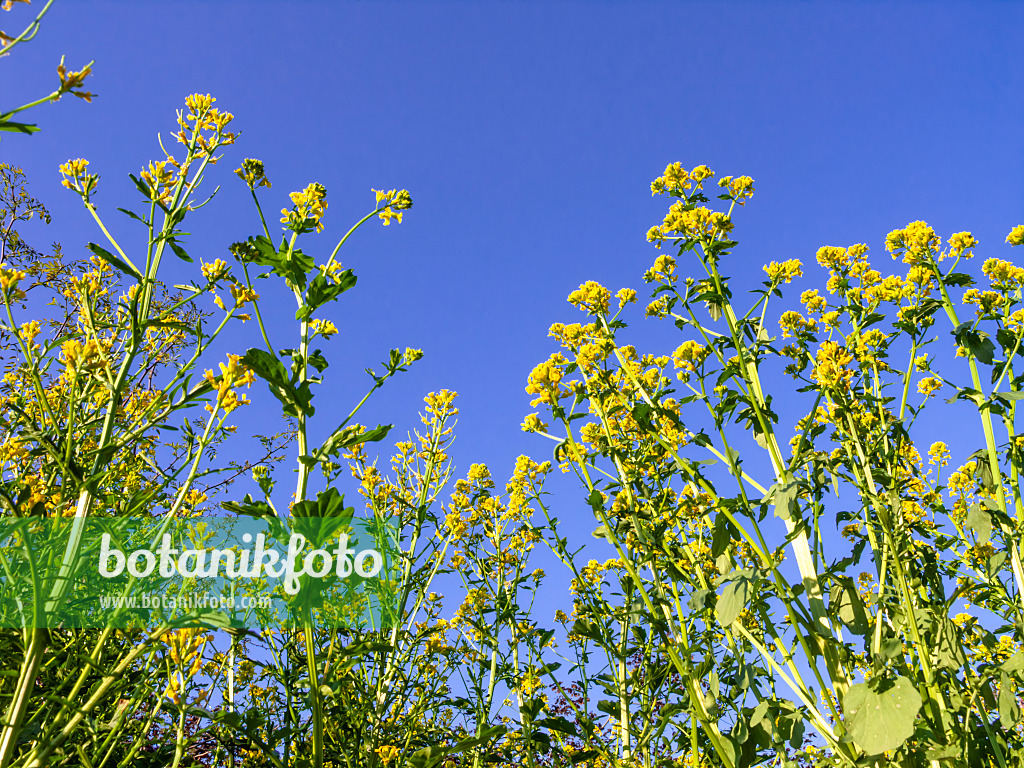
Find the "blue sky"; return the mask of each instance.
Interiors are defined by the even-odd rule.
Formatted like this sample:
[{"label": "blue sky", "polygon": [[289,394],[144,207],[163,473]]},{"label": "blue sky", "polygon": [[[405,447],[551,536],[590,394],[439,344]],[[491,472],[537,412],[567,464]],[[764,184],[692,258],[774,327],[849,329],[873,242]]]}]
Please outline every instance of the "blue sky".
[{"label": "blue sky", "polygon": [[[399,227],[367,226],[341,255],[361,280],[331,317],[343,332],[331,342],[330,401],[321,407],[325,428],[365,391],[364,367],[382,361],[390,347],[423,347],[427,356],[366,409],[366,422],[394,422],[399,432],[414,426],[423,393],[445,387],[459,391],[461,412],[455,456],[463,474],[471,462],[487,462],[500,482],[519,453],[550,457],[549,441],[520,432],[518,424],[531,409],[523,389],[530,369],[554,350],[546,335],[549,324],[579,317],[564,298],[585,279],[644,291],[641,276],[657,254],[643,235],[664,214],[665,200],[650,197],[649,182],[672,160],[754,178],[758,193],[736,218],[739,246],[722,269],[736,276],[738,289],[757,283],[764,262],[800,257],[807,269],[789,295],[825,282],[813,258],[818,246],[866,242],[883,266],[885,233],[922,218],[944,235],[967,229],[981,241],[979,256],[1011,257],[1003,238],[1024,216],[1024,65],[1017,32],[1024,27],[1024,5],[1014,3],[362,2],[102,2],[58,0],[38,37],[0,65],[2,103],[16,105],[52,89],[60,55],[74,68],[95,58],[92,105],[70,98],[32,113],[44,131],[31,137],[3,136],[0,159],[22,166],[56,220],[37,240],[61,240],[68,252],[100,237],[74,196],[58,187],[57,165],[70,157],[85,157],[102,177],[97,201],[119,233],[136,234],[114,209],[138,198],[126,176],[160,155],[155,134],[168,134],[185,96],[196,91],[215,95],[243,133],[210,180],[224,185],[218,199],[191,220],[191,253],[206,260],[227,257],[227,245],[259,230],[246,190],[230,172],[243,157],[261,157],[274,186],[264,208],[279,210],[288,192],[317,180],[327,186],[329,207],[320,255],[374,202],[369,188],[408,187],[416,204]],[[643,318],[636,313],[635,339],[648,351],[669,352],[679,341],[673,329]],[[227,340],[234,351],[259,344],[252,322]],[[565,514],[594,527],[584,505],[566,498]],[[292,301],[282,293],[274,322],[284,334]],[[9,33],[28,14],[21,5],[3,20]],[[981,441],[976,416],[965,428]],[[256,403],[276,405],[263,391]]]}]

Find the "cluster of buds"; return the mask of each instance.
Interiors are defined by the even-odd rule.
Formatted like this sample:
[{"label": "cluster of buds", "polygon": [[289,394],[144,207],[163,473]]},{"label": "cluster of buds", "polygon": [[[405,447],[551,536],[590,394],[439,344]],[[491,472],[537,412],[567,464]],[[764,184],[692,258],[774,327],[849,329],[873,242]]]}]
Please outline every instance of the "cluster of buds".
[{"label": "cluster of buds", "polygon": [[235,170],[235,174],[247,184],[251,190],[255,190],[256,187],[261,186],[271,187],[271,184],[266,176],[263,162],[257,159],[247,158],[242,161],[241,166]]}]

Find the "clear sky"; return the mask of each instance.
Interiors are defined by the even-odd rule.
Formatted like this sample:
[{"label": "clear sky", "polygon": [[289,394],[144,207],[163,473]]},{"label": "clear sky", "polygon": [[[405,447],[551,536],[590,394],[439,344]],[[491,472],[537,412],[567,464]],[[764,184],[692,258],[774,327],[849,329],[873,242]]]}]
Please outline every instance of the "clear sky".
[{"label": "clear sky", "polygon": [[[463,474],[471,461],[489,463],[500,483],[520,452],[549,459],[551,443],[518,430],[530,408],[524,387],[530,368],[554,350],[546,334],[550,323],[581,318],[564,298],[585,279],[645,291],[641,276],[657,254],[643,235],[664,214],[665,199],[650,197],[649,183],[669,162],[706,163],[720,174],[753,176],[758,193],[736,218],[739,246],[722,269],[736,276],[738,290],[759,281],[761,264],[799,257],[807,268],[790,295],[825,282],[813,256],[819,246],[867,242],[880,264],[890,263],[882,243],[888,231],[922,218],[943,235],[970,229],[981,242],[979,256],[1012,257],[1002,239],[1024,216],[1024,60],[1020,47],[1022,3],[434,2],[229,2],[58,0],[37,39],[0,64],[2,104],[12,106],[51,90],[61,54],[74,69],[95,58],[92,105],[71,98],[31,113],[44,131],[31,137],[4,135],[0,159],[25,167],[34,191],[56,216],[43,241],[60,240],[68,251],[100,238],[74,195],[59,188],[58,165],[70,157],[85,157],[102,176],[97,200],[119,232],[136,234],[113,208],[137,202],[127,174],[160,157],[155,135],[172,132],[175,110],[191,92],[213,93],[243,134],[210,180],[224,185],[219,198],[191,220],[191,253],[206,260],[228,258],[227,245],[259,231],[245,188],[230,172],[244,156],[262,158],[273,185],[265,209],[280,210],[288,192],[316,180],[328,187],[328,229],[321,251],[374,203],[369,188],[408,187],[416,203],[400,226],[366,228],[341,255],[361,280],[331,317],[343,332],[330,343],[332,402],[321,406],[325,430],[365,389],[364,367],[384,360],[388,347],[422,347],[427,356],[368,408],[366,420],[411,428],[425,392],[446,387],[461,393],[456,459]],[[670,352],[679,341],[672,328],[641,317],[634,315],[644,351]],[[251,322],[228,340],[238,352],[259,343]],[[21,6],[3,19],[8,32],[28,14]],[[582,499],[565,512],[593,525]],[[275,325],[294,312],[283,293]],[[256,401],[277,408],[263,390]]]}]

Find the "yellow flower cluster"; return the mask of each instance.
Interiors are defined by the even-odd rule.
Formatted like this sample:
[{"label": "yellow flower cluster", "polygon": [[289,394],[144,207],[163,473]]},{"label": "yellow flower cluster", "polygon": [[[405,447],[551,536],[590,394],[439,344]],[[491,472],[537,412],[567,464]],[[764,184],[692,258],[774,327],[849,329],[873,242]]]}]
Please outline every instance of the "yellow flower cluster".
[{"label": "yellow flower cluster", "polygon": [[380,210],[378,216],[383,221],[385,226],[389,225],[392,218],[401,224],[402,220],[401,211],[412,207],[412,200],[408,190],[391,190],[387,191],[371,189],[375,194],[377,206]]},{"label": "yellow flower cluster", "polygon": [[849,265],[850,259],[846,248],[834,246],[821,246],[816,253],[816,259],[821,266],[833,271],[838,271]]},{"label": "yellow flower cluster", "polygon": [[168,650],[168,656],[175,669],[170,674],[165,695],[176,704],[180,703],[182,690],[187,680],[197,675],[203,664],[202,652],[209,640],[208,636],[200,633],[206,632],[201,628],[183,628],[176,630],[169,630],[161,638]]},{"label": "yellow flower cluster", "polygon": [[922,221],[916,221],[909,224],[904,228],[891,231],[886,238],[886,249],[893,254],[894,259],[902,254],[904,263],[917,264],[925,260],[930,256],[938,256],[941,248],[941,239],[927,223]]},{"label": "yellow flower cluster", "polygon": [[78,191],[87,198],[95,190],[99,176],[95,174],[87,174],[87,168],[90,162],[81,158],[70,159],[59,167],[59,171],[63,178],[61,184],[67,188]]},{"label": "yellow flower cluster", "polygon": [[696,372],[710,354],[711,350],[693,340],[689,340],[680,345],[672,354],[672,360],[675,368],[683,369],[677,376],[683,381],[688,380],[690,374]]},{"label": "yellow flower cluster", "polygon": [[881,346],[889,337],[879,329],[873,328],[861,333],[857,339],[854,355],[861,362],[870,362],[876,359],[876,355]]},{"label": "yellow flower cluster", "polygon": [[[898,275],[890,275],[864,288],[864,296],[873,304],[884,302],[897,304],[904,295],[908,295],[908,287]],[[932,277],[930,270],[928,276]]]},{"label": "yellow flower cluster", "polygon": [[257,159],[247,158],[242,161],[241,166],[233,172],[246,183],[252,191],[257,187],[262,186],[271,187],[271,184],[266,176],[263,162]]},{"label": "yellow flower cluster", "polygon": [[799,300],[805,307],[808,314],[821,314],[827,306],[826,298],[820,296],[817,289],[812,289],[802,292]]},{"label": "yellow flower cluster", "polygon": [[1006,242],[1013,246],[1024,245],[1024,225],[1018,225],[1011,230],[1006,239]]},{"label": "yellow flower cluster", "polygon": [[799,337],[815,332],[817,329],[817,320],[814,318],[805,318],[798,312],[790,310],[783,313],[779,321],[780,326],[783,331],[783,338],[787,338],[792,336]]},{"label": "yellow flower cluster", "polygon": [[744,205],[746,200],[751,198],[755,190],[753,184],[753,179],[748,176],[741,176],[737,177],[725,176],[720,179],[718,183],[719,187],[728,188],[730,195],[739,205]]},{"label": "yellow flower cluster", "polygon": [[384,746],[377,747],[375,751],[382,764],[387,766],[396,761],[401,754],[401,750],[399,747],[391,745],[382,745]]},{"label": "yellow flower cluster", "polygon": [[325,338],[329,338],[339,332],[337,327],[330,320],[314,319],[311,323],[314,332]]},{"label": "yellow flower cluster", "polygon": [[698,165],[691,171],[685,170],[679,162],[667,165],[663,175],[654,180],[651,184],[652,195],[667,193],[681,196],[696,185],[697,190],[701,188],[703,181],[714,176],[714,172],[705,165]]},{"label": "yellow flower cluster", "polygon": [[63,343],[62,348],[64,363],[69,374],[73,374],[75,371],[87,369],[104,363],[103,347],[97,339],[88,339],[84,345],[78,339],[71,339]]},{"label": "yellow flower cluster", "polygon": [[947,240],[950,250],[950,255],[955,256],[962,256],[967,259],[973,256],[973,248],[977,246],[978,242],[970,232],[962,232],[951,235]]},{"label": "yellow flower cluster", "polygon": [[781,263],[773,261],[768,265],[764,266],[763,269],[773,285],[778,285],[784,283],[789,284],[796,276],[802,276],[802,266],[800,261],[796,259],[791,259]]},{"label": "yellow flower cluster", "polygon": [[541,403],[552,405],[556,404],[567,393],[560,383],[564,375],[563,368],[568,364],[568,360],[560,353],[553,353],[548,360],[537,365],[529,375],[526,389],[526,393],[538,396],[530,402],[532,407]]},{"label": "yellow flower cluster", "polygon": [[19,329],[19,335],[27,346],[33,346],[35,338],[41,333],[41,326],[39,320],[32,320],[21,325]]},{"label": "yellow flower cluster", "polygon": [[224,261],[220,259],[216,259],[213,263],[201,263],[201,269],[202,273],[209,283],[214,283],[225,278],[230,278],[230,269],[228,264]]},{"label": "yellow flower cluster", "polygon": [[977,306],[976,314],[980,317],[991,316],[1006,303],[1006,297],[1000,293],[993,291],[980,291],[977,289],[972,288],[965,291],[962,301],[966,304],[973,304]]},{"label": "yellow flower cluster", "polygon": [[18,288],[18,284],[26,277],[26,272],[19,270],[0,267],[0,295],[11,300],[20,300],[25,298],[25,294],[23,290]]},{"label": "yellow flower cluster", "polygon": [[624,308],[627,303],[637,303],[637,294],[635,290],[626,288],[621,288],[616,294],[616,296],[618,303],[620,309]]},{"label": "yellow flower cluster", "polygon": [[644,275],[645,282],[652,282],[657,281],[672,284],[678,280],[676,273],[676,262],[674,258],[667,254],[662,254],[657,257],[652,267]]},{"label": "yellow flower cluster", "polygon": [[609,290],[595,281],[587,281],[576,290],[569,294],[567,301],[580,309],[595,315],[608,313],[611,295]]},{"label": "yellow flower cluster", "polygon": [[[223,112],[212,106],[216,99],[208,94],[204,95],[196,93],[186,97],[185,103],[190,112],[184,119],[179,111],[178,123],[181,128],[176,138],[181,143],[188,146],[191,140],[186,130],[191,133],[196,145],[196,154],[201,157],[210,157],[210,162],[216,162],[211,154],[216,146],[231,144],[235,141],[236,135],[225,130],[234,117],[231,113]],[[201,132],[204,130],[214,131],[212,140]],[[189,122],[195,123],[189,127]]]},{"label": "yellow flower cluster", "polygon": [[842,346],[835,342],[825,341],[820,346],[816,355],[816,363],[811,376],[822,388],[844,391],[848,389],[853,373],[849,366],[853,361],[853,356]]},{"label": "yellow flower cluster", "polygon": [[943,441],[937,441],[930,446],[928,452],[930,464],[937,464],[942,467],[947,465],[951,455],[948,447]]},{"label": "yellow flower cluster", "polygon": [[1002,291],[1011,291],[1024,286],[1024,269],[1010,262],[994,258],[990,258],[984,262],[982,270],[992,283],[992,287]]},{"label": "yellow flower cluster", "polygon": [[704,206],[689,208],[681,201],[672,205],[665,217],[660,229],[662,237],[674,235],[700,240],[709,239],[720,233],[728,232],[733,229],[733,224],[730,218],[724,213],[712,211]]},{"label": "yellow flower cluster", "polygon": [[943,385],[943,381],[939,378],[935,376],[930,376],[921,380],[918,384],[918,392],[928,398],[936,392],[941,389]]},{"label": "yellow flower cluster", "polygon": [[327,192],[325,187],[318,183],[310,183],[303,191],[291,192],[289,196],[293,204],[293,209],[282,208],[280,221],[293,231],[301,231],[312,224],[319,233],[323,228],[321,221],[327,206],[326,199]]},{"label": "yellow flower cluster", "polygon": [[[228,364],[220,363],[221,375],[217,376],[209,369],[205,371],[204,377],[217,391],[217,405],[229,413],[239,406],[250,402],[244,394],[239,395],[235,390],[243,385],[249,387],[255,379],[255,373],[241,363],[242,357],[237,355],[228,354]],[[206,408],[208,412],[213,412],[215,408],[208,404]]]},{"label": "yellow flower cluster", "polygon": [[151,162],[148,164],[148,168],[141,171],[140,176],[149,191],[149,199],[158,202],[166,207],[171,201],[173,192],[177,180],[175,170],[176,164],[173,157],[169,157],[168,160]]}]

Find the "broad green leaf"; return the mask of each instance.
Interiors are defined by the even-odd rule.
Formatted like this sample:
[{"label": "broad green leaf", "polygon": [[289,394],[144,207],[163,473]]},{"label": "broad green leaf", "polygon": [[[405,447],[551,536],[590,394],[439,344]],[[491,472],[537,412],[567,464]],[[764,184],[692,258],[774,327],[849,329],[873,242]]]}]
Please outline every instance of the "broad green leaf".
[{"label": "broad green leaf", "polygon": [[998,706],[1000,721],[1003,727],[1008,731],[1013,729],[1020,721],[1021,715],[1016,695],[1015,687],[1010,677],[1003,671],[1000,680]]},{"label": "broad green leaf", "polygon": [[258,376],[267,382],[271,392],[284,406],[284,413],[297,417],[300,413],[307,416],[312,416],[316,410],[311,406],[312,394],[307,381],[296,387],[291,381],[287,371],[280,360],[264,350],[252,347],[244,357],[242,362]]},{"label": "broad green leaf", "polygon": [[736,571],[726,584],[716,605],[716,615],[720,623],[725,627],[730,626],[745,609],[749,594],[751,570]]},{"label": "broad green leaf", "polygon": [[904,677],[898,677],[893,681],[878,679],[867,684],[858,684],[850,687],[843,701],[846,728],[855,743],[869,755],[875,755],[899,748],[914,734],[914,724],[922,703],[920,695],[910,680]]},{"label": "broad green leaf", "polygon": [[829,605],[830,609],[853,634],[863,635],[868,632],[870,625],[866,609],[862,599],[852,579],[847,577],[835,580],[830,591]]},{"label": "broad green leaf", "polygon": [[330,280],[321,273],[317,274],[310,283],[303,305],[297,310],[295,316],[297,320],[307,320],[315,310],[355,286],[357,279],[352,270],[348,269],[338,274],[335,282]]},{"label": "broad green leaf", "polygon": [[1019,675],[1024,672],[1024,651],[1018,651],[1000,666],[1001,669],[1007,673]]},{"label": "broad green leaf", "polygon": [[974,531],[977,537],[978,544],[982,545],[986,544],[990,541],[992,532],[992,519],[990,513],[986,509],[976,502],[971,504],[964,523],[964,526]]}]

